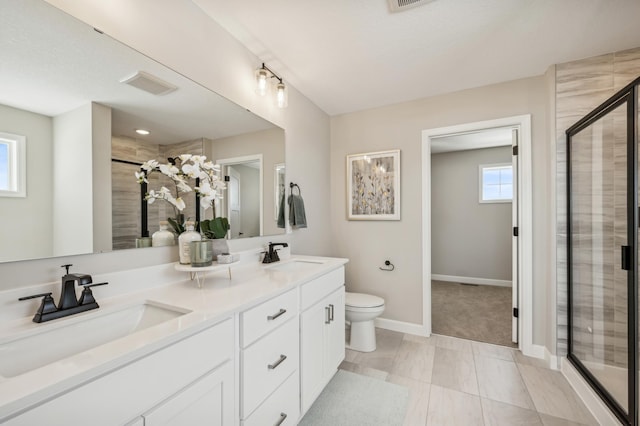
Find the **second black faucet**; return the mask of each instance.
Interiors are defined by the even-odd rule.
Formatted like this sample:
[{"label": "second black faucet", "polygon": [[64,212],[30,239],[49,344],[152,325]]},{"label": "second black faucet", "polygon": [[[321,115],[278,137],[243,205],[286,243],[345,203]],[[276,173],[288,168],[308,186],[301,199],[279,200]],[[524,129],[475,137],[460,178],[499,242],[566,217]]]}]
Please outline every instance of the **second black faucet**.
[{"label": "second black faucet", "polygon": [[288,247],[288,243],[272,243],[270,242],[268,246],[268,250],[265,254],[263,259],[263,263],[267,263],[265,264],[276,262],[280,260],[276,249],[273,248],[277,246]]}]

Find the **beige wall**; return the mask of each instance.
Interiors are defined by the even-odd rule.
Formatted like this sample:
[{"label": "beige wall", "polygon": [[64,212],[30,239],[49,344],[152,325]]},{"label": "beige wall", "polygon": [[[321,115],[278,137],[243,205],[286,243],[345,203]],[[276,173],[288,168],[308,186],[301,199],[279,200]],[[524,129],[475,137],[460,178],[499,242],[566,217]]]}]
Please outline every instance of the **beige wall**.
[{"label": "beige wall", "polygon": [[512,277],[512,203],[479,203],[479,166],[500,163],[511,163],[512,154],[510,145],[501,147],[432,154],[431,158],[432,242],[432,274],[511,281]]},{"label": "beige wall", "polygon": [[57,256],[93,252],[93,222],[92,215],[93,211],[92,146],[92,106],[90,103],[54,117],[53,123],[53,253]]},{"label": "beige wall", "polygon": [[[45,257],[52,255],[52,221],[53,217],[51,209],[52,201],[52,121],[50,117],[11,107],[0,105],[0,131],[25,136],[26,140],[27,185],[25,198],[7,197],[0,197],[0,209],[3,226],[0,226],[0,256],[1,260]],[[37,235],[37,244],[32,243],[33,239],[24,239],[25,231],[32,235]]]},{"label": "beige wall", "polygon": [[[405,103],[332,117],[331,122],[331,209],[333,243],[337,255],[351,258],[347,273],[347,290],[373,293],[386,299],[384,318],[418,324],[422,323],[422,239],[421,131],[428,129],[525,114],[532,115],[533,210],[533,250],[534,326],[533,343],[545,344],[546,287],[548,283],[548,261],[546,255],[549,244],[547,191],[549,168],[548,153],[549,149],[546,110],[548,102],[545,78],[541,76],[493,85]],[[386,150],[401,148],[401,189],[402,201],[400,221],[346,221],[345,158],[347,154]],[[378,269],[386,259],[390,259],[397,266],[394,272],[383,272]]]}]

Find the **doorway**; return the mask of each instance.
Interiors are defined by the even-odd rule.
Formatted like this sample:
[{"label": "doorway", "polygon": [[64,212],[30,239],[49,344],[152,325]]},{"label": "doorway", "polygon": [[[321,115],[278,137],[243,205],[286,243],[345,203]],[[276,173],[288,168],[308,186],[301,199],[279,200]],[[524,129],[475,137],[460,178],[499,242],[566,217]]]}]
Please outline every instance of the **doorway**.
[{"label": "doorway", "polygon": [[246,238],[259,236],[263,234],[262,224],[263,220],[262,196],[263,192],[263,159],[261,154],[216,160],[216,164],[221,165],[221,171],[227,187],[225,195],[217,207],[220,216],[228,217],[230,228],[230,238]]},{"label": "doorway", "polygon": [[513,197],[517,202],[512,214],[512,220],[515,227],[512,248],[512,281],[516,290],[512,292],[512,339],[518,342],[518,347],[527,355],[541,357],[533,347],[532,338],[532,253],[531,172],[531,127],[529,115],[519,116],[460,125],[423,131],[422,159],[423,169],[423,322],[425,334],[430,335],[432,331],[433,312],[432,307],[432,243],[433,239],[432,226],[432,169],[431,164],[432,148],[438,146],[438,138],[443,142],[445,137],[462,136],[496,129],[515,130],[517,139],[512,165],[519,179],[513,179]]},{"label": "doorway", "polygon": [[513,223],[517,218],[517,194],[513,189],[517,183],[517,166],[514,155],[517,145],[517,129],[509,126],[459,134],[434,137],[431,142],[431,207],[432,321],[432,333],[512,347],[517,341],[517,317],[513,315],[513,308],[517,308],[517,255],[517,237],[513,236]]}]

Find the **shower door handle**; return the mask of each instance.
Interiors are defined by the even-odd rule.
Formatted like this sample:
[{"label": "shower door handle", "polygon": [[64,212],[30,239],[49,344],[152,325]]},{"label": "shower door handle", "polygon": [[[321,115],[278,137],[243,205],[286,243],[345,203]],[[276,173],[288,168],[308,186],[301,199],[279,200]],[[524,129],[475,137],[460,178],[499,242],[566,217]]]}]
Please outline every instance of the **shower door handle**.
[{"label": "shower door handle", "polygon": [[626,270],[631,270],[631,253],[630,246],[621,246],[621,269]]}]

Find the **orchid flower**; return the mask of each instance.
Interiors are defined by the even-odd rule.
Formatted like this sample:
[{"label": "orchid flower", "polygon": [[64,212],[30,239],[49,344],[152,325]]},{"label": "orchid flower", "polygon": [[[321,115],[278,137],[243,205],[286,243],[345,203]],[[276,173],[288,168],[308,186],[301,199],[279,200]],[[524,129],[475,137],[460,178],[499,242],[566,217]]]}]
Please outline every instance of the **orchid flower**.
[{"label": "orchid flower", "polygon": [[175,166],[170,164],[163,164],[159,165],[160,172],[167,176],[171,178],[173,178],[178,174],[180,170]]},{"label": "orchid flower", "polygon": [[193,191],[191,187],[188,185],[184,179],[180,177],[176,177],[174,180],[179,191],[182,192],[189,192]]},{"label": "orchid flower", "polygon": [[215,164],[211,161],[210,161],[203,162],[202,167],[202,168],[208,171],[210,170],[213,171],[219,172],[220,170],[220,166]]},{"label": "orchid flower", "polygon": [[135,172],[135,176],[139,184],[143,182],[148,183],[147,176],[145,172]]},{"label": "orchid flower", "polygon": [[[200,168],[198,164],[184,164],[182,167],[182,172],[187,176],[190,178],[195,178],[200,177]],[[195,157],[193,155],[192,159]]]},{"label": "orchid flower", "polygon": [[173,205],[180,211],[184,210],[186,207],[186,205],[182,198],[180,197],[175,198],[171,197],[171,199],[166,200],[168,201]]},{"label": "orchid flower", "polygon": [[158,162],[155,160],[149,160],[141,165],[141,168],[146,171],[150,171],[155,169],[158,165]]},{"label": "orchid flower", "polygon": [[[215,201],[222,198],[222,192],[226,187],[224,182],[218,175],[221,169],[219,165],[207,160],[207,156],[202,155],[182,154],[170,160],[168,164],[161,164],[154,160],[145,161],[140,168],[144,171],[135,172],[135,176],[138,183],[149,183],[148,176],[154,172],[159,172],[171,179],[176,187],[172,190],[164,186],[157,190],[151,190],[146,194],[145,198],[150,205],[157,200],[163,200],[168,202],[176,209],[180,211],[186,208],[185,201],[180,197],[181,193],[197,191],[203,209],[215,207]],[[189,185],[189,179],[200,179],[200,186],[193,188]]]},{"label": "orchid flower", "polygon": [[191,157],[191,161],[195,164],[199,165],[203,163],[206,159],[206,156],[198,155],[192,155]]}]

